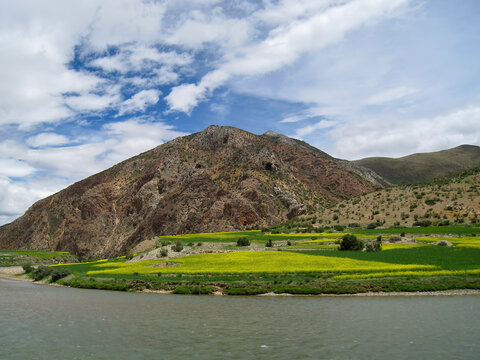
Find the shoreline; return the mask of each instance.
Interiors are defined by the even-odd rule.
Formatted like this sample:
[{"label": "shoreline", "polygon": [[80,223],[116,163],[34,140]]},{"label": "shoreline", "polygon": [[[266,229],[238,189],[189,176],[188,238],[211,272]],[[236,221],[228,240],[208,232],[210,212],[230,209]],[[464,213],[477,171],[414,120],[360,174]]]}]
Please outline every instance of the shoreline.
[{"label": "shoreline", "polygon": [[[252,295],[227,295],[217,291],[208,296],[230,296],[234,297],[238,296],[271,297],[390,297],[388,296],[397,297],[402,296],[406,297],[413,296],[453,296],[480,295],[480,289],[454,289],[452,290],[429,291],[413,292],[371,292],[348,294],[300,294],[278,293],[269,292],[267,293]],[[50,286],[70,288],[71,287],[59,284],[48,283],[43,281],[36,282],[24,275],[20,275],[24,272],[22,267],[18,266],[0,268],[0,279],[4,279],[14,281],[29,282],[35,284],[46,285]],[[136,293],[155,294],[172,294],[174,291],[143,289],[145,290],[131,291]]]}]

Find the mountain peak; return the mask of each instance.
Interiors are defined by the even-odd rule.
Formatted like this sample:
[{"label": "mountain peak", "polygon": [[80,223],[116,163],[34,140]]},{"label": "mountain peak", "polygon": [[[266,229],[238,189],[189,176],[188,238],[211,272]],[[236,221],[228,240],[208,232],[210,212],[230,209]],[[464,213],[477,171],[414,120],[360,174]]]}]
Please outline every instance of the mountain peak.
[{"label": "mountain peak", "polygon": [[103,257],[119,255],[132,246],[158,235],[236,230],[278,224],[310,209],[373,190],[376,185],[342,166],[338,161],[301,142],[282,135],[256,135],[234,127],[213,125],[200,132],[173,140],[72,185],[66,189],[36,203],[20,218],[0,229],[0,248],[24,248],[68,251],[77,255]]}]

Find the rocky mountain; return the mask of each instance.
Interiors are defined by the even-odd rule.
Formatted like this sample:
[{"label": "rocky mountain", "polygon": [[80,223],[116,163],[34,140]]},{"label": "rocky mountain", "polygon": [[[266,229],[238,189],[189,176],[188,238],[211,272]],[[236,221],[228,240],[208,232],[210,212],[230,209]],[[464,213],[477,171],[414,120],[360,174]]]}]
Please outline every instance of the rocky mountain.
[{"label": "rocky mountain", "polygon": [[337,159],[303,142],[271,132],[259,136],[231,127],[211,126],[201,132],[176,139],[123,162],[98,174],[94,175],[34,204],[22,217],[0,228],[0,248],[18,248],[60,250],[86,257],[115,256],[123,253],[140,242],[157,235],[234,230],[258,226],[274,225],[312,209],[322,207],[381,187],[380,178],[371,171]]},{"label": "rocky mountain", "polygon": [[463,145],[450,149],[436,152],[415,154],[399,158],[374,157],[358,160],[353,163],[362,167],[370,169],[392,185],[409,184],[425,181],[439,177],[445,176],[448,174],[465,170],[475,167],[480,166],[480,147],[471,145]]}]

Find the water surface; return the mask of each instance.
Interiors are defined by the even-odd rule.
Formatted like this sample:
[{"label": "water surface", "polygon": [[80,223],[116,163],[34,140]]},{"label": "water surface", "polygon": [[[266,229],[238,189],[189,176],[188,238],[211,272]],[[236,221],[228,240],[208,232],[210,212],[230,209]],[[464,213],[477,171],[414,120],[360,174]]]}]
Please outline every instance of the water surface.
[{"label": "water surface", "polygon": [[478,359],[480,352],[480,296],[386,297],[241,297],[188,296],[127,293],[53,287],[0,279],[0,359],[258,359]]}]

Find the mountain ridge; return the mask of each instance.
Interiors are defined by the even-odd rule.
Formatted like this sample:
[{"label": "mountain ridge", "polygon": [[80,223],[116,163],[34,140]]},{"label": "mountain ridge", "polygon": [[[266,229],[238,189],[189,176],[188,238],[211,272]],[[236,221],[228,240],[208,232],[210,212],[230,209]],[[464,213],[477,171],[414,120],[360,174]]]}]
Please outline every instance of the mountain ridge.
[{"label": "mountain ridge", "polygon": [[201,132],[177,138],[78,182],[55,194],[37,202],[20,218],[0,228],[0,248],[26,248],[42,250],[60,250],[87,257],[115,256],[123,253],[136,244],[150,237],[167,234],[235,230],[277,224],[319,206],[324,206],[379,187],[358,174],[346,169],[341,163],[324,152],[296,141],[289,144],[267,135],[257,135],[232,127],[211,126]]},{"label": "mountain ridge", "polygon": [[480,146],[468,145],[464,144],[453,148],[435,152],[417,153],[398,158],[380,157],[370,157],[353,161],[357,165],[367,168],[373,171],[383,178],[392,185],[404,185],[426,181],[438,177],[480,166]]}]

